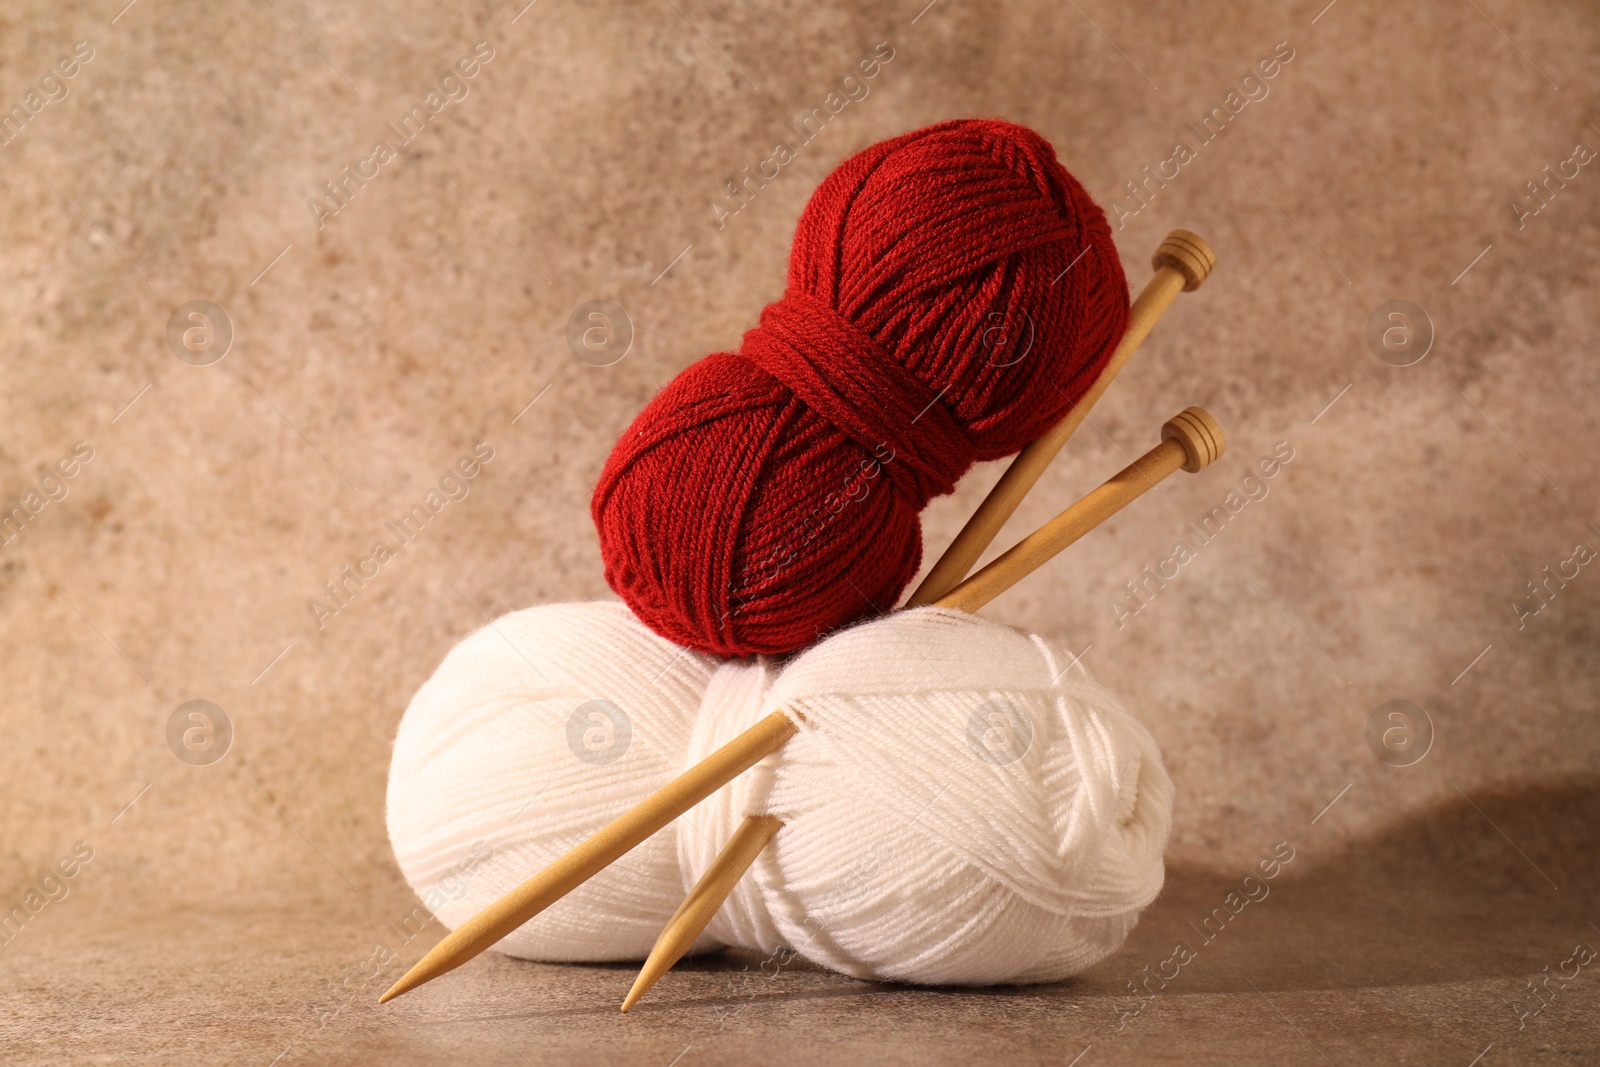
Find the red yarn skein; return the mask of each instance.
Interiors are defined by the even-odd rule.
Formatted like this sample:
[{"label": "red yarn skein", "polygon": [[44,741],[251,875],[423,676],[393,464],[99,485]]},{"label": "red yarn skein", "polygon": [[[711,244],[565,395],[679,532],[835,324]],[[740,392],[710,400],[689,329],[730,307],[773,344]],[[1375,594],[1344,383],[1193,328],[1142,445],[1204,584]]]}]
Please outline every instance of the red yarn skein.
[{"label": "red yarn skein", "polygon": [[940,124],[876,144],[845,161],[817,188],[798,223],[784,298],[767,307],[736,353],[711,354],[680,373],[639,414],[610,455],[591,501],[609,583],[646,625],[677,644],[729,656],[791,653],[831,629],[892,607],[921,564],[920,512],[931,497],[948,493],[973,462],[1011,455],[1050,426],[1088,389],[1127,326],[1128,291],[1105,216],[1037,133],[1006,121],[966,120]]}]

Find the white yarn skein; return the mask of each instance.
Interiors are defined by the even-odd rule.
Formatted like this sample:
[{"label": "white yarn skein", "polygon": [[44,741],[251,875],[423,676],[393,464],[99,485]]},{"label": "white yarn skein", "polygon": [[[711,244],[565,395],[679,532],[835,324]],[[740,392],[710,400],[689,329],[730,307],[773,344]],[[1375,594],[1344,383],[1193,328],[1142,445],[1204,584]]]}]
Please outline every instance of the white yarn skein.
[{"label": "white yarn skein", "polygon": [[[455,928],[680,772],[694,717],[716,660],[680,648],[652,633],[619,602],[549,605],[513,612],[463,639],[415,695],[398,729],[388,784],[388,830],[397,861],[409,884],[443,923]],[[499,952],[547,961],[611,961],[643,958],[684,894],[670,826],[497,944]]]},{"label": "white yarn skein", "polygon": [[[802,730],[783,750],[714,795],[643,849],[664,842],[676,853],[676,864],[656,853],[633,873],[635,920],[654,910],[650,935],[609,940],[612,899],[589,898],[559,919],[537,918],[499,946],[518,955],[566,959],[637,958],[745,814],[773,813],[786,824],[709,926],[697,949],[724,944],[771,951],[786,943],[817,963],[856,976],[934,984],[979,984],[1054,981],[1086,968],[1117,949],[1163,882],[1162,855],[1171,825],[1172,788],[1152,739],[1106,689],[1079,677],[1069,655],[1047,641],[960,612],[925,607],[836,634],[779,669],[768,661],[699,662],[706,674],[698,714],[685,711],[681,734],[656,726],[661,737],[683,740],[676,770],[691,764],[778,706],[799,714]],[[482,694],[452,654],[407,713],[401,740],[428,749],[448,704],[476,721],[463,732],[489,730],[497,715],[476,715]],[[528,855],[504,886],[474,876],[447,922],[453,926],[546,862]],[[395,806],[420,786],[402,771],[399,742],[390,786],[391,832],[399,856],[418,852],[396,830]],[[434,870],[493,818],[457,809],[455,851],[437,849]],[[574,797],[538,798],[525,818],[555,822]],[[551,608],[509,616],[528,619],[527,643],[561,638],[533,633]],[[468,760],[439,772],[433,786],[451,790],[450,776],[475,774]],[[660,785],[655,776],[634,781],[633,801]],[[431,686],[429,724],[411,722]],[[562,937],[523,936],[547,923],[559,926]],[[616,953],[598,956],[585,933]],[[563,742],[549,761],[573,758]],[[607,672],[627,657],[600,657]],[[608,676],[588,690],[614,691]],[[669,715],[658,699],[649,714]],[[408,880],[422,886],[403,857]]]},{"label": "white yarn skein", "polygon": [[[1051,982],[1081,971],[1118,949],[1163,881],[1162,855],[1170,832],[1173,789],[1153,739],[1108,690],[1086,679],[1069,655],[1046,640],[958,611],[925,607],[859,626],[830,638],[790,662],[757,701],[713,706],[712,695],[734,689],[726,675],[763,668],[726,664],[714,676],[700,719],[724,720],[714,734],[735,733],[775,707],[788,709],[802,728],[778,755],[764,762],[742,801],[719,793],[702,819],[725,841],[731,816],[768,813],[783,820],[783,828],[708,930],[720,940],[770,952],[785,943],[816,963],[861,977],[935,984]],[[711,861],[701,833],[678,836],[691,883]]]}]

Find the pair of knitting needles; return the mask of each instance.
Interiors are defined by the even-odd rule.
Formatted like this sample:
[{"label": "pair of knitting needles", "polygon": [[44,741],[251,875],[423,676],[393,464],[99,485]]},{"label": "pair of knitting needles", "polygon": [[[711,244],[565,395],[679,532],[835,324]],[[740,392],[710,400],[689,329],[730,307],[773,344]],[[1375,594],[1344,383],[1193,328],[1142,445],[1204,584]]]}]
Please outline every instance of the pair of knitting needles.
[{"label": "pair of knitting needles", "polygon": [[[1197,289],[1215,264],[1214,253],[1201,237],[1176,229],[1163,240],[1152,260],[1155,274],[1131,306],[1128,329],[1094,384],[1060,422],[1020,453],[905,606],[936,605],[974,612],[1178,469],[1196,472],[1220,457],[1226,444],[1219,426],[1205,410],[1190,406],[1163,426],[1161,443],[967,579],[967,573],[1179,292]],[[756,723],[446,936],[379,998],[381,1004],[458,967],[503,938],[749,768],[780,749],[799,729],[788,713],[779,709]],[[665,926],[622,1006],[625,1012],[691,947],[744,873],[782,825],[775,816],[748,816]]]}]

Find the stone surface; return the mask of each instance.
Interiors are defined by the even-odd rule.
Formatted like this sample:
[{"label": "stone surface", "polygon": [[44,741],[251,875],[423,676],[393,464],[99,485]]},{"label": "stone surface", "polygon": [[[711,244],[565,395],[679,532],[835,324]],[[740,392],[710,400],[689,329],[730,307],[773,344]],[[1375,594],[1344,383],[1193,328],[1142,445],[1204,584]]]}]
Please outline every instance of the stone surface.
[{"label": "stone surface", "polygon": [[[1588,971],[1522,1031],[1510,1006],[1600,918],[1557,871],[1590,848],[1552,813],[1589,820],[1600,748],[1597,580],[1586,565],[1544,606],[1525,585],[1595,545],[1597,175],[1585,165],[1533,215],[1526,185],[1600,139],[1592,89],[1600,26],[1580,2],[1273,5],[934,3],[339,5],[293,2],[235,7],[105,3],[0,5],[0,109],[42,107],[0,149],[5,388],[0,398],[0,506],[51,499],[0,547],[2,905],[9,909],[82,840],[95,857],[4,949],[7,1060],[272,1061],[499,1059],[741,1060],[776,1047],[793,1060],[1016,1058],[1276,1062],[1382,1060],[1460,1063],[1594,1058]],[[780,289],[793,222],[814,184],[843,156],[879,138],[958,115],[999,115],[1036,126],[1121,223],[1116,239],[1136,288],[1163,232],[1183,226],[1211,241],[1219,266],[1204,288],[1181,298],[1001,538],[1019,536],[1155,442],[1161,422],[1188,404],[1206,405],[1229,433],[1230,453],[1200,476],[1179,475],[988,609],[998,619],[1063,636],[1154,730],[1179,789],[1172,885],[1126,951],[1080,982],[1046,990],[973,993],[888,989],[795,969],[746,997],[736,961],[699,961],[625,1021],[611,1015],[627,971],[484,962],[379,1014],[365,996],[320,1031],[310,1006],[388,920],[414,907],[387,855],[382,804],[389,738],[409,696],[456,640],[494,614],[534,602],[604,596],[587,494],[616,434],[657,387],[704,352],[730,347]],[[1246,930],[1118,1033],[1126,982],[1277,842],[1305,836],[1305,863]],[[479,476],[336,614],[317,619],[310,601],[481,441],[494,450]],[[306,202],[371,151],[481,41],[494,52],[473,79],[321,228]],[[1135,615],[1110,605],[1281,441],[1295,457]],[[723,183],[760,162],[883,41],[894,58],[734,214]],[[636,333],[624,359],[594,367],[568,349],[568,318],[594,298],[621,304]],[[175,708],[199,698],[223,708],[237,733],[221,763],[180,763],[166,741]],[[1436,337],[1421,363],[1390,367],[1367,347],[1369,318],[1395,299],[1424,308]],[[1436,736],[1420,763],[1385,765],[1368,742],[1368,719],[1396,698],[1426,709]],[[219,362],[173,354],[168,319],[194,299],[224,308],[234,337]],[[1294,55],[1208,145],[1190,129],[1283,40]],[[1000,472],[982,467],[926,515],[930,554],[940,550]],[[1196,156],[1137,202],[1124,189],[1182,138]],[[56,102],[27,96],[79,40],[93,47]],[[81,442],[93,457],[58,487],[40,476]],[[1499,797],[1494,834],[1463,801]],[[1519,868],[1521,849],[1561,890]]]},{"label": "stone surface", "polygon": [[777,1053],[785,1062],[942,1064],[975,1062],[1079,1063],[1448,1063],[1592,1063],[1600,1029],[1600,959],[1581,965],[1573,949],[1600,946],[1595,907],[1600,870],[1591,846],[1600,800],[1595,789],[1540,789],[1459,799],[1348,841],[1356,809],[1341,802],[1313,823],[1301,819],[1261,853],[1289,858],[1272,879],[1244,883],[1250,867],[1223,872],[1179,866],[1123,951],[1074,981],[1043,987],[927,990],[854,981],[781,957],[721,953],[680,964],[626,1017],[617,1010],[635,967],[537,965],[490,954],[385,1006],[375,999],[442,931],[405,925],[416,903],[392,877],[354,892],[206,896],[179,904],[173,895],[128,897],[90,861],[78,891],[44,910],[7,948],[0,1039],[8,1063],[98,1062],[521,1063],[744,1063]]}]

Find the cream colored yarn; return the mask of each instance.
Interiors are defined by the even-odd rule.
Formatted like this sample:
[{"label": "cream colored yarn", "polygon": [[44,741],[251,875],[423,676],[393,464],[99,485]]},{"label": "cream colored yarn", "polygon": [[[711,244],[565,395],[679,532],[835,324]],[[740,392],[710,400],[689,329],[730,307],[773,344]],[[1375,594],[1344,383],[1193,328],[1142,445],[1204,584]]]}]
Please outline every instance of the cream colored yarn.
[{"label": "cream colored yarn", "polygon": [[[651,634],[620,602],[552,605],[513,612],[470,635],[454,648],[413,699],[397,732],[388,785],[388,828],[396,858],[408,881],[443,923],[452,929],[680,772],[698,705],[716,663]],[[651,839],[498,944],[504,953],[541,960],[598,961],[642,958],[684,893],[674,837],[670,831]],[[581,715],[575,731],[581,758],[569,738],[575,710],[599,698],[627,711],[629,736],[612,736],[613,752],[585,748],[586,740],[605,741],[604,730]]]},{"label": "cream colored yarn", "polygon": [[[453,927],[664,781],[779,706],[801,717],[801,731],[784,749],[501,943],[501,951],[542,960],[638,959],[745,814],[774,813],[785,825],[713,921],[699,948],[733,945],[769,951],[786,944],[817,963],[857,976],[925,983],[974,984],[1051,981],[1075,973],[1115,951],[1161,886],[1173,791],[1151,736],[1050,641],[958,612],[932,608],[903,612],[832,636],[780,668],[767,660],[718,662],[677,648],[651,634],[618,604],[554,605],[515,613],[464,640],[417,695],[399,730],[389,788],[390,835],[407,880]],[[625,709],[633,731],[627,753],[599,767],[576,756],[567,731],[575,707],[598,697]],[[455,877],[455,898],[441,900],[440,878]]]}]

